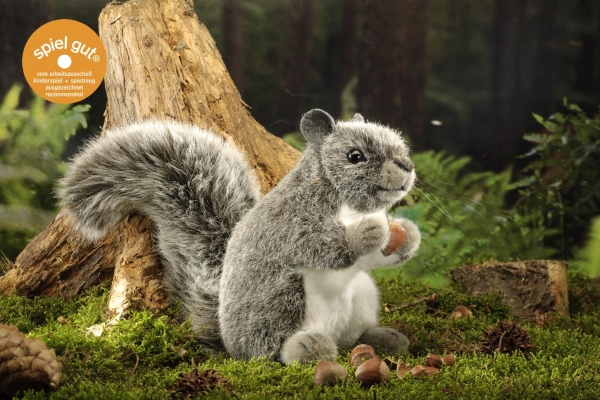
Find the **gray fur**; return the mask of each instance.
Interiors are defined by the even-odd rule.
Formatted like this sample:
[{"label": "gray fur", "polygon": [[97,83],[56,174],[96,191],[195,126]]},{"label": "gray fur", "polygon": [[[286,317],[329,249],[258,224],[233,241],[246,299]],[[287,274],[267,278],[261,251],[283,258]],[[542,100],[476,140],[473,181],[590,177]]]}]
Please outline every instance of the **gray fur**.
[{"label": "gray fur", "polygon": [[65,176],[59,183],[58,195],[62,200],[62,204],[73,214],[78,229],[87,239],[96,240],[102,237],[129,213],[140,212],[151,217],[157,228],[156,241],[165,266],[165,282],[171,294],[182,299],[182,303],[191,315],[194,328],[208,342],[218,342],[217,305],[222,262],[227,242],[234,226],[259,198],[258,186],[244,158],[222,139],[211,132],[188,125],[156,121],[136,124],[106,132],[104,136],[88,144],[69,167]]},{"label": "gray fur", "polygon": [[[89,239],[98,239],[130,212],[138,211],[150,216],[157,226],[157,244],[166,266],[165,282],[173,294],[181,298],[202,338],[217,343],[220,338],[230,356],[243,359],[259,356],[272,357],[286,362],[336,358],[336,344],[329,336],[316,332],[299,332],[305,316],[305,291],[302,270],[343,271],[360,262],[362,257],[380,248],[388,233],[375,218],[365,217],[358,223],[345,226],[339,219],[340,208],[345,205],[363,214],[379,212],[405,196],[415,182],[414,168],[403,140],[396,131],[378,124],[368,123],[358,114],[349,122],[336,122],[324,111],[312,110],[303,117],[300,127],[309,144],[298,164],[270,193],[259,199],[258,185],[242,156],[224,141],[210,132],[186,125],[161,122],[147,122],[116,130],[89,144],[74,161],[60,185],[59,195],[75,217],[77,226]],[[407,242],[396,252],[402,262],[413,256],[421,241],[417,226],[406,220]],[[403,349],[402,334],[369,328],[364,337],[377,343],[381,337],[394,338],[392,349]],[[355,164],[349,162],[347,155],[351,149],[362,149],[368,161]]]},{"label": "gray fur", "polygon": [[364,118],[361,114],[357,113],[356,113],[350,121],[353,122],[365,122],[364,119]]}]

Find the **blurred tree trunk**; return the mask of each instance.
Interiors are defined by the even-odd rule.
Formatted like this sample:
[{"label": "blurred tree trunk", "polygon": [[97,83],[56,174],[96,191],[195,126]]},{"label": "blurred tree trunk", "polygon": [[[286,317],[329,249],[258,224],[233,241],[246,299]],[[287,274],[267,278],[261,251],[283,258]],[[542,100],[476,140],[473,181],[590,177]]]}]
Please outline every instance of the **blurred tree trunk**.
[{"label": "blurred tree trunk", "polygon": [[536,38],[533,65],[529,68],[530,84],[527,89],[529,105],[529,109],[525,110],[524,128],[528,130],[537,127],[536,123],[531,116],[531,111],[546,117],[555,111],[555,101],[554,97],[558,67],[558,56],[557,51],[559,39],[557,32],[558,28],[557,21],[560,10],[560,0],[534,0],[532,6],[535,14],[532,23],[527,25],[536,31],[530,34]]},{"label": "blurred tree trunk", "polygon": [[557,46],[560,39],[557,35],[557,19],[560,11],[559,0],[496,0],[493,27],[493,51],[491,116],[493,137],[485,140],[488,144],[489,158],[486,166],[497,170],[515,162],[514,156],[525,152],[527,144],[522,139],[523,134],[529,131],[541,129],[532,116],[532,112],[546,116],[554,112],[556,107],[554,95],[558,64]]},{"label": "blurred tree trunk", "polygon": [[423,128],[425,88],[428,63],[427,53],[430,0],[400,0],[396,1],[370,0],[365,3],[364,15],[362,53],[360,63],[360,110],[367,119],[380,121],[393,127],[402,129],[411,139],[415,148],[422,148],[423,141],[422,134]]},{"label": "blurred tree trunk", "polygon": [[326,89],[327,94],[326,109],[330,114],[336,118],[341,117],[342,111],[342,103],[341,94],[356,73],[356,66],[357,27],[359,7],[359,0],[346,0],[343,4],[343,14],[341,28],[329,34],[326,45],[326,64],[323,72],[324,80],[328,87]]},{"label": "blurred tree trunk", "polygon": [[[169,119],[205,127],[226,138],[244,154],[264,193],[268,191],[297,163],[300,154],[280,139],[271,135],[252,118],[228,74],[214,41],[205,26],[199,22],[187,0],[131,0],[125,3],[111,3],[104,8],[99,19],[100,36],[107,50],[107,69],[104,81],[108,98],[105,116],[105,128],[111,128],[152,118]],[[168,305],[168,299],[162,287],[159,258],[153,248],[151,220],[139,215],[129,217],[97,243],[88,243],[72,230],[73,222],[68,212],[62,209],[52,223],[30,243],[17,258],[14,267],[0,278],[0,293],[14,293],[25,296],[52,295],[68,298],[112,276],[112,287],[109,299],[109,310],[119,315],[134,307],[151,307],[161,309]]]},{"label": "blurred tree trunk", "polygon": [[501,168],[503,162],[508,161],[515,153],[516,143],[523,120],[521,114],[524,110],[521,61],[522,61],[522,49],[524,14],[524,0],[496,0],[493,27],[493,56],[492,79],[492,103],[493,137],[488,148],[490,152],[489,166],[495,169]]},{"label": "blurred tree trunk", "polygon": [[[0,0],[0,98],[4,97],[8,90],[17,82],[27,85],[22,69],[22,54],[24,46],[32,33],[39,27],[52,19],[54,4],[54,0]],[[31,90],[24,90],[21,95],[21,104],[25,104],[31,97]]]},{"label": "blurred tree trunk", "polygon": [[239,92],[243,95],[244,81],[243,83],[244,73],[244,48],[243,29],[242,6],[243,0],[223,0],[223,15],[222,19],[223,25],[223,59],[231,77],[233,80]]},{"label": "blurred tree trunk", "polygon": [[596,105],[600,99],[600,2],[597,0],[579,0],[578,4],[581,24],[582,34],[580,39],[581,45],[581,50],[578,62],[577,80],[575,86],[576,89],[592,97]]},{"label": "blurred tree trunk", "polygon": [[308,76],[310,57],[313,40],[313,29],[315,20],[316,0],[290,0],[287,19],[288,23],[286,46],[283,51],[279,93],[278,112],[279,121],[274,126],[274,133],[280,136],[288,132],[296,130],[303,110],[303,104]]}]

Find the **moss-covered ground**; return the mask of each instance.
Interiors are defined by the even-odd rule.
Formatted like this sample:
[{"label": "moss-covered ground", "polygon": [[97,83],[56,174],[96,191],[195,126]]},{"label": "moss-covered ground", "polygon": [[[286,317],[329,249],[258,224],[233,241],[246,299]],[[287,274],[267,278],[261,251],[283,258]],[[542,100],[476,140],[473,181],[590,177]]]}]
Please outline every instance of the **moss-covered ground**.
[{"label": "moss-covered ground", "polygon": [[[480,354],[479,346],[485,330],[501,319],[510,319],[507,308],[494,296],[475,298],[465,296],[449,288],[436,290],[416,282],[407,283],[398,278],[378,280],[382,294],[382,324],[395,327],[406,334],[412,340],[409,352],[392,355],[414,365],[422,363],[428,352],[443,354],[453,351],[457,356],[456,366],[443,369],[437,379],[429,377],[399,379],[393,374],[385,384],[366,389],[361,387],[352,374],[343,385],[331,388],[320,388],[313,384],[314,364],[285,366],[268,360],[236,361],[221,355],[212,355],[202,349],[176,306],[160,317],[147,311],[133,313],[131,317],[106,330],[99,338],[87,331],[92,325],[105,322],[104,309],[107,298],[107,287],[91,289],[81,298],[70,301],[48,298],[27,299],[15,296],[0,298],[0,323],[16,325],[29,336],[42,338],[50,348],[54,348],[64,366],[62,382],[58,390],[51,393],[26,392],[26,399],[160,399],[169,397],[169,390],[181,372],[188,373],[194,368],[216,370],[229,381],[232,391],[219,388],[197,396],[212,398],[281,399],[285,398],[386,399],[408,398],[412,399],[455,398],[465,399],[506,398],[556,399],[569,398],[591,399],[600,397],[600,295],[596,286],[584,277],[570,273],[570,293],[571,319],[557,317],[543,326],[524,325],[536,346],[530,359],[518,353],[493,356]],[[383,304],[387,302],[389,308],[429,295],[435,291],[440,301],[440,308],[434,313],[427,313],[425,304],[421,303],[404,309],[400,312],[384,312]],[[447,317],[456,305],[467,305],[475,314],[472,319],[452,320]],[[347,351],[342,351],[337,361],[349,368]]]}]

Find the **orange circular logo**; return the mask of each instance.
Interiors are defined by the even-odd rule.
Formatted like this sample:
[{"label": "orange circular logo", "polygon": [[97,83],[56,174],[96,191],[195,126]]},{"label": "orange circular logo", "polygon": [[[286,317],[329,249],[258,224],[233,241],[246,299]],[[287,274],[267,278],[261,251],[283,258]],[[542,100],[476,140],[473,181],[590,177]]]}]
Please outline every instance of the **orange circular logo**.
[{"label": "orange circular logo", "polygon": [[37,29],[28,40],[23,51],[22,63],[23,71],[29,85],[38,95],[51,102],[65,104],[75,103],[88,97],[97,89],[103,80],[106,69],[106,51],[98,35],[90,28],[84,24],[74,20],[62,19],[49,22]]}]

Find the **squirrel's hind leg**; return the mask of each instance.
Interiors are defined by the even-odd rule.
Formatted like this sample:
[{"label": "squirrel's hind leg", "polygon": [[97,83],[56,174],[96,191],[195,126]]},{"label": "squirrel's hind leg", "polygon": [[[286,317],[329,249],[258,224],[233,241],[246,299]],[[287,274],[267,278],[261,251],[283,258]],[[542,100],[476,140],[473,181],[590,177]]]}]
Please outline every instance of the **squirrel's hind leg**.
[{"label": "squirrel's hind leg", "polygon": [[282,346],[280,354],[280,358],[283,363],[288,365],[294,362],[306,363],[318,360],[331,361],[337,357],[337,348],[332,338],[325,334],[318,332],[311,332],[299,331],[287,339]]}]

